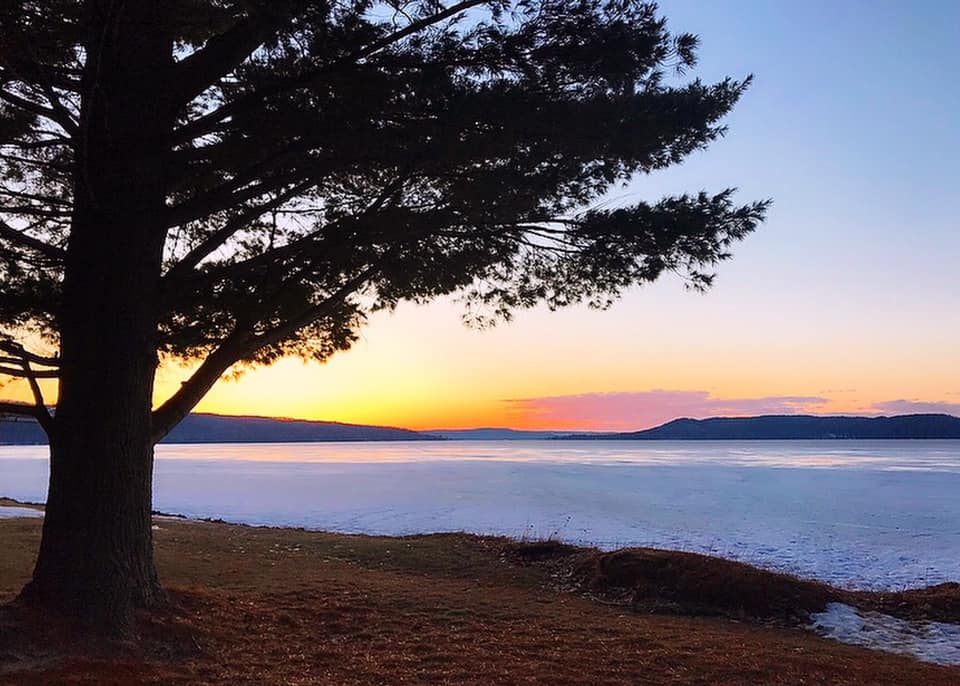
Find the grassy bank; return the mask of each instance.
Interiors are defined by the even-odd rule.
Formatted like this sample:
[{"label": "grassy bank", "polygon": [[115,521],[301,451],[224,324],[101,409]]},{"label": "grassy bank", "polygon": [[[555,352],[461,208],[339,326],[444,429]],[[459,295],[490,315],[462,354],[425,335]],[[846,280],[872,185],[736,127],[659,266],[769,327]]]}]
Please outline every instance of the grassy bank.
[{"label": "grassy bank", "polygon": [[[948,587],[922,596],[853,594],[712,558],[660,551],[624,551],[608,554],[554,544],[519,544],[503,539],[461,535],[433,535],[399,538],[352,536],[157,518],[157,561],[176,608],[143,621],[141,645],[107,648],[74,644],[63,627],[28,626],[9,609],[0,616],[0,683],[19,684],[629,684],[958,684],[960,670],[833,643],[798,628],[807,613],[837,599],[908,615],[958,620],[955,596]],[[0,602],[11,601],[28,578],[39,541],[40,520],[0,520]]]}]

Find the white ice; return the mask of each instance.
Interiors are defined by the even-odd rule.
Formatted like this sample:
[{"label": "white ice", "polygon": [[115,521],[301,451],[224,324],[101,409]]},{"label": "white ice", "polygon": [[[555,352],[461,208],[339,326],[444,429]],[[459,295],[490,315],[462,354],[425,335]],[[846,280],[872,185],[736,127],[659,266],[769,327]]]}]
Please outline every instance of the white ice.
[{"label": "white ice", "polygon": [[[396,535],[441,531],[466,531],[522,537],[550,537],[609,549],[627,546],[653,546],[719,555],[848,587],[896,590],[960,579],[960,441],[681,442],[677,443],[525,441],[521,442],[478,442],[159,446],[156,465],[154,508],[165,512],[261,525],[296,526],[334,531]],[[900,652],[935,662],[960,664],[960,627],[946,624],[914,624],[884,615],[860,613],[846,605],[833,605],[816,619],[819,632],[837,640]],[[46,447],[0,447],[0,495],[26,501],[44,501],[48,476]],[[32,516],[41,513],[23,508],[0,508],[0,516]]]},{"label": "white ice", "polygon": [[29,508],[10,506],[4,506],[0,505],[0,519],[19,518],[31,518],[42,517],[43,513],[41,511]]},{"label": "white ice", "polygon": [[814,614],[812,628],[824,636],[844,643],[913,656],[924,661],[947,665],[960,665],[960,625],[935,622],[920,622],[908,621],[877,612],[866,612],[842,603],[831,603],[823,613]]},{"label": "white ice", "polygon": [[[156,468],[154,508],[166,512],[249,523],[392,535],[458,530],[523,537],[549,537],[605,548],[644,545],[721,555],[851,588],[898,589],[960,579],[960,441],[678,442],[528,442],[424,442],[406,443],[159,446]],[[0,495],[33,501],[44,500],[47,477],[46,449],[42,447],[0,447]]]}]

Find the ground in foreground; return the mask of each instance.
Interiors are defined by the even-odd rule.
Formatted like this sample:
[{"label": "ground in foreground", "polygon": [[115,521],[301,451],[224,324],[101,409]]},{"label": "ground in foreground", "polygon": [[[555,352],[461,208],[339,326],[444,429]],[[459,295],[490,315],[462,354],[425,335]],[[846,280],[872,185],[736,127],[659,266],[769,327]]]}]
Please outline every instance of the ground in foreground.
[{"label": "ground in foreground", "polygon": [[[560,546],[519,546],[503,540],[454,534],[383,539],[161,518],[155,530],[158,564],[177,608],[143,623],[140,629],[176,639],[165,643],[141,642],[153,648],[116,647],[117,652],[71,643],[70,636],[25,632],[9,611],[0,620],[0,684],[551,684],[850,684],[959,684],[960,670],[830,642],[790,625],[804,605],[825,603],[832,590],[815,584],[789,590],[797,605],[784,604],[777,578],[743,603],[713,598],[704,589],[718,586],[697,570],[702,561],[652,552],[639,558],[600,557]],[[0,520],[0,602],[11,601],[27,579],[39,540],[40,519]],[[659,593],[636,586],[627,598],[615,588],[617,575],[636,573],[639,559],[648,580],[662,577]],[[676,581],[686,573],[697,577],[700,591],[689,595]],[[746,575],[729,588],[739,597],[739,584],[769,583]]]}]

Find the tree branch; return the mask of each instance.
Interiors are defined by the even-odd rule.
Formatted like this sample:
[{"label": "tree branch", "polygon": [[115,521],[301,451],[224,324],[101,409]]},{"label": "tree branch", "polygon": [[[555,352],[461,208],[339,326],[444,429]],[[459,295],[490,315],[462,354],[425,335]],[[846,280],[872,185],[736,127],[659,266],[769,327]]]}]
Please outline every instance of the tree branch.
[{"label": "tree branch", "polygon": [[225,265],[213,271],[200,274],[178,269],[179,263],[163,277],[162,286],[167,296],[181,291],[182,287],[193,288],[201,288],[212,279],[222,278],[226,275],[238,276],[277,259],[291,255],[317,242],[321,235],[349,221],[360,221],[376,212],[395,194],[401,191],[404,186],[413,176],[410,172],[404,171],[382,189],[375,199],[357,215],[348,219],[342,219],[329,223],[318,230],[299,237],[284,245],[276,247],[241,261]]},{"label": "tree branch", "polygon": [[183,103],[187,103],[199,95],[240,64],[258,48],[281,24],[279,17],[275,17],[273,21],[267,21],[261,13],[236,24],[225,32],[209,39],[204,47],[180,62],[175,69],[174,86],[178,100]]},{"label": "tree branch", "polygon": [[25,200],[38,203],[42,205],[57,205],[63,207],[71,207],[71,203],[61,198],[20,191],[12,190],[8,188],[0,188],[0,196]]},{"label": "tree branch", "polygon": [[0,239],[5,239],[22,247],[36,251],[56,261],[63,261],[67,254],[61,249],[29,236],[15,229],[0,218]]},{"label": "tree branch", "polygon": [[36,407],[26,403],[11,402],[5,401],[0,401],[0,415],[7,414],[30,417],[38,419]]},{"label": "tree branch", "polygon": [[242,357],[242,350],[248,334],[236,331],[225,339],[219,348],[206,357],[194,374],[167,400],[152,413],[152,435],[154,443],[158,443],[165,436],[182,420],[186,417],[226,370]]},{"label": "tree branch", "polygon": [[296,185],[277,196],[269,202],[248,209],[232,218],[220,229],[212,233],[192,249],[167,272],[163,279],[176,279],[181,275],[193,269],[204,259],[225,243],[231,236],[262,215],[281,206],[286,202],[309,189],[315,183],[311,180]]},{"label": "tree branch", "polygon": [[52,424],[52,418],[45,404],[41,389],[37,381],[37,377],[32,372],[29,362],[24,361],[22,366],[24,370],[28,375],[27,377],[30,388],[34,398],[37,415],[37,420],[48,434]]},{"label": "tree branch", "polygon": [[4,100],[17,107],[31,113],[45,118],[57,124],[67,133],[72,135],[77,132],[77,125],[70,116],[65,116],[66,110],[64,109],[62,113],[54,107],[46,107],[8,91],[4,89],[0,89],[0,100]]},{"label": "tree branch", "polygon": [[14,367],[0,366],[0,373],[21,378],[26,378],[35,402],[32,415],[49,435],[52,425],[53,419],[45,404],[42,391],[37,380],[39,378],[47,378],[51,375],[58,375],[58,371],[36,371],[31,368],[30,358],[41,360],[40,364],[46,364],[46,358],[28,353],[23,346],[12,341],[0,341],[0,350],[15,357],[0,357],[0,363],[10,363],[19,365],[19,370]]},{"label": "tree branch", "polygon": [[39,378],[58,378],[60,374],[58,370],[44,370],[20,369],[4,366],[0,366],[0,375],[5,375],[20,378],[34,379]]},{"label": "tree branch", "polygon": [[43,208],[27,204],[25,205],[0,205],[0,213],[25,215],[35,217],[58,218],[64,218],[72,216],[70,210],[61,210],[61,211]]},{"label": "tree branch", "polygon": [[[80,78],[72,79],[67,75],[70,71],[45,64],[38,59],[30,37],[10,26],[5,26],[6,38],[0,50],[0,64],[4,64],[4,71],[12,73],[17,79],[25,83],[38,86],[49,94],[56,88],[75,93],[80,93]],[[75,70],[74,75],[80,75]]]},{"label": "tree branch", "polygon": [[193,139],[210,129],[205,128],[246,109],[271,96],[311,85],[323,76],[347,64],[370,56],[410,35],[474,7],[487,3],[490,0],[465,0],[412,23],[359,49],[340,59],[317,69],[307,71],[291,79],[261,89],[222,106],[185,125],[175,132],[175,141],[182,142]]},{"label": "tree branch", "polygon": [[79,71],[73,73],[72,79],[68,70],[54,68],[37,62],[29,63],[22,61],[11,61],[8,55],[0,54],[0,63],[6,62],[7,66],[0,72],[0,76],[8,75],[6,80],[14,80],[12,75],[16,74],[16,79],[30,84],[56,88],[73,93],[81,93]]},{"label": "tree branch", "polygon": [[220,378],[224,372],[241,359],[254,353],[264,347],[278,343],[338,307],[377,271],[375,267],[369,267],[321,302],[313,306],[300,315],[277,327],[258,335],[253,335],[248,331],[236,330],[226,338],[219,348],[209,355],[189,379],[181,384],[181,388],[153,412],[153,441],[158,442],[172,430],[181,420],[185,418]]},{"label": "tree branch", "polygon": [[61,117],[63,121],[69,122],[70,126],[67,130],[71,135],[76,134],[79,130],[79,123],[77,118],[64,104],[53,88],[47,82],[43,81],[40,86],[52,109]]},{"label": "tree branch", "polygon": [[378,270],[372,266],[364,270],[357,276],[350,280],[321,303],[312,306],[297,317],[292,318],[287,322],[252,338],[247,354],[251,354],[262,348],[278,343],[291,336],[301,329],[329,313],[345,302],[346,298],[355,292]]},{"label": "tree branch", "polygon": [[298,173],[290,173],[267,179],[250,186],[259,176],[252,170],[242,178],[235,178],[215,188],[169,208],[167,219],[167,227],[180,226],[220,211],[228,209],[275,191],[290,183],[302,183],[304,174]]},{"label": "tree branch", "polygon": [[60,363],[59,357],[52,357],[44,356],[29,352],[20,344],[10,340],[0,340],[0,350],[14,356],[19,360],[23,360],[46,367],[58,367]]}]

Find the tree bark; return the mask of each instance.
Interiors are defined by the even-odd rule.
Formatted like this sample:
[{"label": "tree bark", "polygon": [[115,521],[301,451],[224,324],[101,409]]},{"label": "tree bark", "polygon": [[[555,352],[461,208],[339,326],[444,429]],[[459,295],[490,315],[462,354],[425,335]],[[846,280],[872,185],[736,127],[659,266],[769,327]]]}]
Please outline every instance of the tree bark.
[{"label": "tree bark", "polygon": [[59,400],[50,433],[50,482],[41,546],[33,577],[22,597],[111,633],[128,628],[136,608],[155,604],[163,597],[153,559],[151,524],[153,450],[151,410],[157,356],[156,311],[165,229],[165,164],[174,117],[166,95],[172,63],[172,45],[162,28],[163,4],[150,0],[129,0],[123,3],[90,0],[86,9],[94,15],[89,25],[110,28],[90,33],[82,87],[81,120],[76,138],[73,217],[66,259],[60,320],[61,350]]}]

